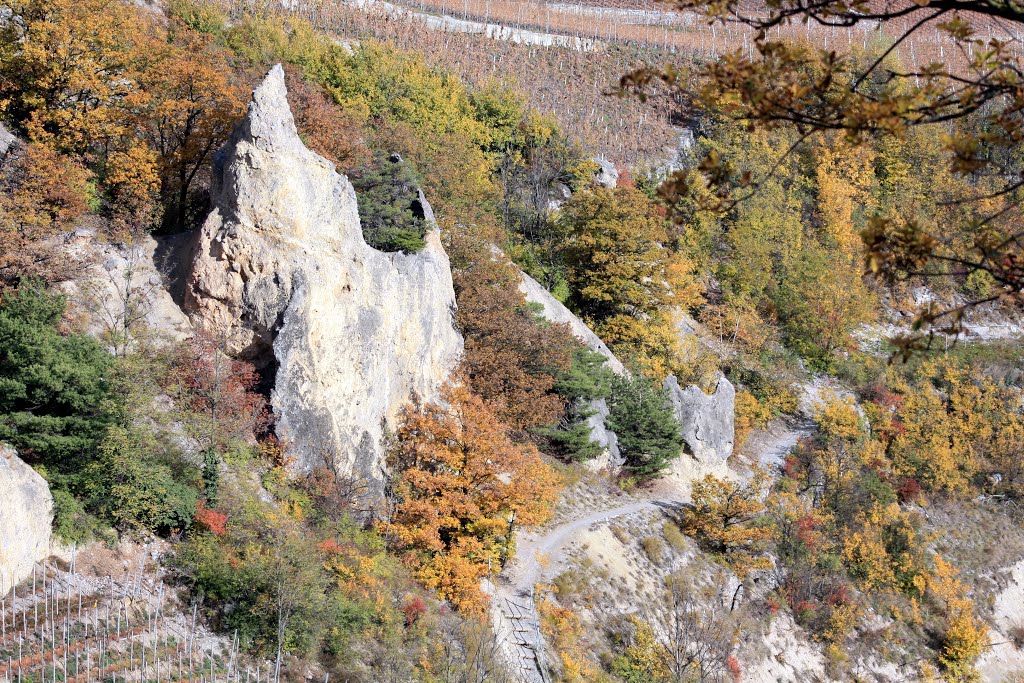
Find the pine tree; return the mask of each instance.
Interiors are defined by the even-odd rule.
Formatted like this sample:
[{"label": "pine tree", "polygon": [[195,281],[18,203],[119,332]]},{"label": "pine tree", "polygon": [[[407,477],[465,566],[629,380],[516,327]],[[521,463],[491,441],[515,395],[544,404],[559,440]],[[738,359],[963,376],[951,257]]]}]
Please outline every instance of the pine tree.
[{"label": "pine tree", "polygon": [[625,469],[638,477],[645,479],[657,476],[681,453],[682,443],[681,431],[667,396],[661,388],[644,376],[616,378],[613,383],[608,427],[617,434],[620,451],[625,460]]},{"label": "pine tree", "polygon": [[591,440],[591,430],[586,421],[596,413],[591,405],[594,400],[607,399],[610,395],[614,375],[606,365],[604,356],[581,345],[574,349],[570,368],[557,378],[554,389],[566,402],[565,415],[555,425],[536,429],[534,433],[546,440],[545,452],[569,461],[581,462],[592,459],[600,455],[603,449],[601,445]]},{"label": "pine tree", "polygon": [[26,285],[5,297],[0,304],[0,441],[8,442],[25,455],[60,470],[95,452],[96,446],[113,418],[113,404],[108,379],[112,358],[94,339],[81,335],[62,335],[58,329],[65,305],[65,298],[48,293],[40,285]]}]

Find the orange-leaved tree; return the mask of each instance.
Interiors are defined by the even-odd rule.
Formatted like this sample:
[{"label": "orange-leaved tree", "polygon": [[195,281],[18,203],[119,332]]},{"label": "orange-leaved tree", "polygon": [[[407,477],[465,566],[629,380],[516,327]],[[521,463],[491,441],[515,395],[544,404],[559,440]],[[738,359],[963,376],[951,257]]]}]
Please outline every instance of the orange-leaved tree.
[{"label": "orange-leaved tree", "polygon": [[246,87],[234,81],[227,53],[215,47],[206,36],[179,27],[166,36],[158,32],[151,37],[150,48],[136,75],[139,87],[130,99],[136,111],[136,125],[143,138],[156,152],[160,161],[160,190],[169,212],[167,220],[177,230],[185,229],[190,191],[197,176],[206,166],[214,151],[221,146],[245,112]]},{"label": "orange-leaved tree", "polygon": [[313,150],[337,165],[339,171],[347,174],[371,161],[371,154],[362,135],[367,116],[356,107],[344,107],[328,97],[326,93],[316,83],[306,80],[294,67],[288,66],[285,70],[288,100],[297,127],[305,143]]},{"label": "orange-leaved tree", "polygon": [[7,118],[23,128],[31,140],[49,144],[67,152],[84,154],[126,133],[128,129],[122,99],[135,89],[132,77],[137,39],[146,32],[146,16],[127,3],[104,0],[17,0],[6,5],[18,20],[6,21],[0,31],[0,102]]},{"label": "orange-leaved tree", "polygon": [[[555,424],[565,413],[565,402],[555,391],[556,376],[569,370],[574,340],[566,326],[544,323],[532,312],[518,288],[520,275],[513,264],[502,257],[489,254],[487,250],[474,249],[466,266],[457,270],[454,277],[458,300],[457,321],[466,341],[464,364],[468,383],[493,409],[498,418],[517,431]],[[471,251],[464,246],[457,247],[461,252]]]},{"label": "orange-leaved tree", "polygon": [[16,286],[21,278],[41,278],[47,281],[55,281],[68,277],[70,263],[45,241],[65,229],[87,209],[88,184],[90,176],[87,170],[72,159],[59,154],[43,145],[33,143],[17,147],[9,153],[0,170],[0,288]]},{"label": "orange-leaved tree", "polygon": [[415,567],[421,581],[460,609],[472,612],[482,609],[485,599],[478,584],[490,568],[496,571],[512,552],[515,526],[541,523],[549,517],[558,492],[559,477],[542,459],[535,446],[511,442],[505,425],[498,421],[489,407],[463,384],[448,384],[441,390],[442,405],[432,404],[405,409],[390,463],[395,476],[391,489],[395,503],[389,520],[381,525]]}]

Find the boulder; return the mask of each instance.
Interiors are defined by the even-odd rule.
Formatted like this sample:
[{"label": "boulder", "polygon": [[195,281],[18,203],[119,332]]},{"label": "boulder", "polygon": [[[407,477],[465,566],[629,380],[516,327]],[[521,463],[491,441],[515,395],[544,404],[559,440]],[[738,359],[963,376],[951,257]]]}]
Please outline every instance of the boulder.
[{"label": "boulder", "polygon": [[14,450],[0,443],[0,491],[3,497],[3,503],[0,507],[0,580],[5,591],[31,574],[34,564],[47,558],[50,553],[53,499],[46,481],[31,467],[19,458]]},{"label": "boulder", "polygon": [[424,197],[421,208],[432,225],[426,237],[426,247],[418,254],[384,253],[369,247],[362,237],[353,187],[328,161],[306,148],[300,140],[287,102],[283,70],[278,64],[255,91],[246,116],[214,162],[212,196],[214,208],[201,229],[183,304],[196,326],[221,336],[227,353],[250,360],[274,378],[271,400],[278,435],[302,470],[328,464],[342,475],[359,477],[379,492],[385,466],[382,442],[385,431],[395,427],[399,411],[414,398],[432,401],[460,359],[464,343],[454,324],[455,299],[449,262]]},{"label": "boulder", "polygon": [[590,429],[590,440],[600,445],[603,449],[603,454],[586,463],[589,468],[596,471],[608,468],[615,470],[623,464],[624,460],[618,447],[617,436],[614,432],[607,428],[607,419],[610,413],[610,409],[605,398],[592,400],[588,406],[593,412],[587,419],[587,424]]},{"label": "boulder", "polygon": [[594,182],[600,186],[609,189],[616,189],[619,179],[619,172],[614,163],[602,157],[597,157],[594,160],[598,167],[594,174]]},{"label": "boulder", "polygon": [[709,465],[724,463],[732,453],[734,442],[734,417],[735,389],[725,376],[720,376],[714,394],[708,395],[700,387],[692,385],[681,389],[675,376],[669,375],[664,382],[664,386],[670,397],[688,451],[701,463]]}]

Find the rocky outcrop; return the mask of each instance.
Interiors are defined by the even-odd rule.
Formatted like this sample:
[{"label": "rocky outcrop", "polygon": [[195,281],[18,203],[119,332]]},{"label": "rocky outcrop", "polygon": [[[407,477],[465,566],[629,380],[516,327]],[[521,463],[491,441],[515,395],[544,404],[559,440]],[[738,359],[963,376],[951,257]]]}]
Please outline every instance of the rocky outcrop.
[{"label": "rocky outcrop", "polygon": [[34,564],[47,558],[50,552],[53,500],[46,481],[33,469],[19,458],[13,449],[0,443],[0,490],[3,500],[0,511],[0,580],[6,589],[30,575]]},{"label": "rocky outcrop", "polygon": [[17,143],[18,138],[0,123],[0,158],[4,157]]},{"label": "rocky outcrop", "polygon": [[61,248],[68,257],[84,266],[74,279],[61,284],[61,288],[70,298],[90,334],[114,346],[130,345],[133,338],[146,331],[174,340],[186,339],[192,332],[192,324],[173,299],[167,288],[166,278],[156,266],[157,241],[147,235],[126,246],[98,239],[93,230],[81,228],[64,238]]},{"label": "rocky outcrop", "polygon": [[574,335],[593,351],[603,355],[609,368],[617,374],[624,374],[625,370],[623,365],[601,339],[582,321],[533,278],[525,273],[521,273],[519,289],[528,302],[541,306],[541,315],[546,319],[555,323],[567,324]]},{"label": "rocky outcrop", "polygon": [[602,398],[592,400],[589,405],[590,410],[594,412],[585,420],[590,431],[590,440],[602,447],[603,454],[585,463],[593,471],[599,471],[607,468],[614,469],[620,468],[624,461],[618,446],[617,435],[606,426],[610,411],[607,400]]},{"label": "rocky outcrop", "polygon": [[[435,225],[426,236],[426,248],[417,254],[383,253],[368,246],[362,237],[353,186],[325,159],[308,150],[299,139],[287,102],[283,70],[276,65],[254,93],[247,115],[215,162],[212,195],[215,207],[202,228],[183,303],[195,324],[222,336],[228,353],[252,360],[275,377],[271,399],[278,435],[303,469],[329,463],[337,472],[380,484],[384,465],[381,440],[386,429],[394,426],[400,409],[414,397],[431,401],[462,355],[462,340],[453,323],[455,300],[449,263]],[[424,199],[424,213],[433,221]]]},{"label": "rocky outcrop", "polygon": [[[573,334],[591,350],[604,356],[607,367],[620,376],[626,372],[623,365],[606,345],[592,330],[539,283],[527,274],[521,273],[519,288],[528,302],[540,305],[543,318],[555,323],[567,324]],[[609,408],[606,400],[598,399],[591,402],[590,408],[593,412],[587,420],[592,441],[600,445],[604,450],[604,454],[587,463],[591,469],[598,470],[609,467],[615,468],[623,464],[617,443],[617,435],[606,428],[606,420],[609,414]]]},{"label": "rocky outcrop", "polygon": [[619,179],[619,172],[614,163],[602,157],[598,157],[594,159],[597,169],[594,174],[594,182],[600,186],[609,189],[616,189]]},{"label": "rocky outcrop", "polygon": [[725,376],[720,376],[714,394],[708,395],[700,387],[692,385],[682,389],[674,376],[670,375],[664,382],[664,386],[670,397],[688,451],[701,463],[715,465],[725,462],[732,453],[734,442],[734,417],[735,389]]}]

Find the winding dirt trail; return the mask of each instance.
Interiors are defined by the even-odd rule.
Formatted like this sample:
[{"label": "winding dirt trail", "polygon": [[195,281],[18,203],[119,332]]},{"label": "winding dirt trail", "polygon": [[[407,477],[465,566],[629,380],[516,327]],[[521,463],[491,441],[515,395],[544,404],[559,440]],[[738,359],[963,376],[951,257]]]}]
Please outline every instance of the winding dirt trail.
[{"label": "winding dirt trail", "polygon": [[[648,510],[676,508],[690,503],[690,496],[677,491],[675,494],[636,499],[627,504],[607,509],[595,511],[557,526],[536,531],[521,532],[517,539],[517,556],[504,570],[500,576],[520,595],[527,595],[535,584],[544,578],[539,556],[546,559],[545,564],[553,564],[562,559],[568,549],[577,539],[580,533],[595,525],[602,524]],[[780,466],[789,452],[801,437],[810,433],[810,426],[801,421],[774,432],[762,434],[753,456],[762,467],[769,468]]]},{"label": "winding dirt trail", "polygon": [[[643,511],[655,509],[659,503],[666,504],[670,501],[637,500],[629,504],[610,509],[593,512],[585,516],[541,532],[530,532],[522,534],[517,538],[517,559],[506,568],[502,575],[519,595],[528,594],[531,588],[544,577],[540,559],[559,560],[582,532],[595,525],[602,524]],[[688,502],[680,500],[671,502],[677,504]]]},{"label": "winding dirt trail", "polygon": [[[543,657],[537,614],[533,602],[533,587],[545,579],[568,558],[569,552],[585,531],[595,526],[607,524],[615,520],[658,509],[676,509],[690,502],[689,492],[679,486],[670,493],[641,498],[617,507],[594,511],[556,526],[535,531],[519,532],[516,557],[497,577],[492,587],[492,622],[502,650],[521,683],[547,683],[538,659]],[[767,468],[777,467],[801,437],[810,433],[810,423],[801,420],[772,431],[761,433],[748,454],[747,460]]]}]

